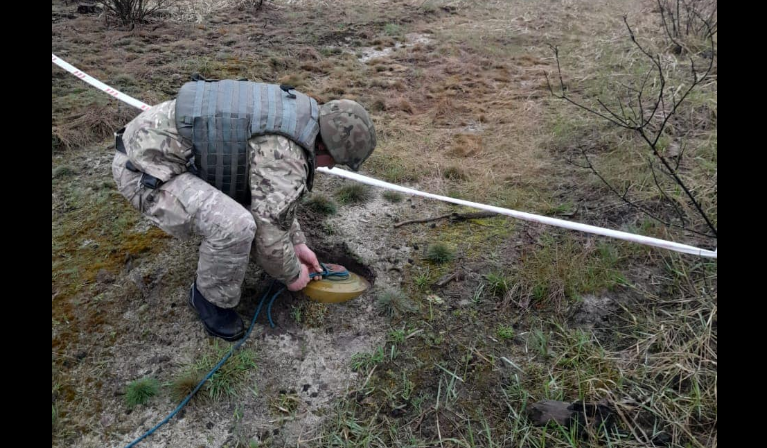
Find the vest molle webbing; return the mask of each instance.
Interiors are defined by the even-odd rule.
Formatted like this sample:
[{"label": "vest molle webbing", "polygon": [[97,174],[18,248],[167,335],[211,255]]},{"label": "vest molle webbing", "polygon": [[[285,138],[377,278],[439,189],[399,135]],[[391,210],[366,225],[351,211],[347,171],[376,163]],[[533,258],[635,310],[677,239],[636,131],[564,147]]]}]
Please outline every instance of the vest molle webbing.
[{"label": "vest molle webbing", "polygon": [[181,87],[176,103],[176,125],[181,136],[192,141],[197,175],[226,194],[243,204],[250,203],[249,180],[247,154],[248,140],[256,135],[275,134],[284,136],[306,149],[310,173],[306,184],[310,190],[314,169],[314,145],[319,129],[319,107],[315,100],[295,90],[281,89],[278,85],[232,80],[216,81],[192,81]]}]

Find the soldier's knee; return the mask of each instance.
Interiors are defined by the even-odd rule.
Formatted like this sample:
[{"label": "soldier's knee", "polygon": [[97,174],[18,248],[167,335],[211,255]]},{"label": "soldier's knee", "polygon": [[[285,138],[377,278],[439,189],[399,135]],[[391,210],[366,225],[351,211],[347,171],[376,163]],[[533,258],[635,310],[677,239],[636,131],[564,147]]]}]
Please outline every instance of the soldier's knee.
[{"label": "soldier's knee", "polygon": [[256,224],[254,218],[250,212],[246,212],[237,216],[233,223],[231,237],[237,242],[250,244],[255,237],[256,229]]}]

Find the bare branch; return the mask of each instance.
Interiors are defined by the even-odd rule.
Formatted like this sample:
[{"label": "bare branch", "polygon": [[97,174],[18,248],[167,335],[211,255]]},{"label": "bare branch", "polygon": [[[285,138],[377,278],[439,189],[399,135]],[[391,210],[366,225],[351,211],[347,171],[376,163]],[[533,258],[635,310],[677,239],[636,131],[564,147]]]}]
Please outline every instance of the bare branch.
[{"label": "bare branch", "polygon": [[663,75],[663,71],[661,63],[660,56],[654,56],[641,45],[636,38],[627,20],[627,16],[623,15],[623,19],[629,33],[632,41],[640,51],[650,59],[657,69],[660,82],[658,97],[649,116],[645,119],[641,96],[641,90],[639,97],[642,119],[643,121],[641,126],[645,126],[650,123],[657,112],[659,106],[665,92],[664,91],[666,81]]},{"label": "bare branch", "polygon": [[[618,104],[621,110],[621,114],[624,118],[625,123],[631,122],[635,127],[638,123],[634,120],[634,118],[628,116],[624,108],[623,102],[622,102],[619,97]],[[632,111],[633,113],[633,109],[631,109]],[[635,112],[634,115],[636,116]]]},{"label": "bare branch", "polygon": [[612,184],[603,177],[601,173],[597,170],[591,162],[586,151],[582,149],[581,151],[587,163],[586,168],[591,170],[600,180],[606,187],[628,205],[640,211],[652,219],[666,226],[677,228],[690,233],[710,238],[715,238],[715,235],[708,234],[691,229],[666,221],[654,214],[647,208],[634,201],[629,200],[628,195],[630,189],[630,185],[623,194],[618,192]]},{"label": "bare branch", "polygon": [[[585,169],[589,169],[591,167],[588,165],[582,165],[578,163],[576,163],[574,159],[571,157],[566,157],[565,159],[567,163],[568,163],[579,168]],[[583,151],[583,149],[580,150]]]},{"label": "bare branch", "polygon": [[[672,11],[668,11],[671,17],[672,26],[673,32],[670,30],[666,21],[665,14],[666,9],[664,5],[661,4],[661,0],[658,0],[658,4],[661,14],[662,22],[667,35],[673,44],[674,43],[680,49],[684,48],[675,38],[679,33],[678,28],[678,24],[674,20],[674,16]],[[677,14],[677,22],[678,22],[679,18],[678,11]],[[677,11],[678,9],[678,0],[677,1]]]},{"label": "bare branch", "polygon": [[639,90],[638,97],[638,105],[640,113],[641,121],[640,126],[644,126],[646,124],[644,121],[645,118],[644,113],[644,109],[642,100],[642,96],[646,85],[647,80],[652,72],[652,70],[648,70],[643,80],[642,85]]},{"label": "bare branch", "polygon": [[674,170],[675,172],[678,171],[679,167],[683,157],[686,146],[685,144],[681,144],[681,147],[679,156],[677,158],[676,164]]},{"label": "bare branch", "polygon": [[615,113],[598,98],[597,101],[599,105],[611,115],[619,122],[624,124],[624,127],[630,128],[627,121],[626,121],[625,117],[623,117],[619,116]]},{"label": "bare branch", "polygon": [[[634,130],[650,147],[655,158],[659,160],[662,166],[661,171],[672,179],[684,192],[686,196],[706,223],[713,234],[698,232],[684,227],[685,221],[684,213],[661,186],[656,174],[654,164],[649,164],[656,187],[664,198],[670,202],[679,216],[683,226],[675,225],[656,216],[645,207],[632,203],[628,197],[631,185],[622,194],[602,176],[594,167],[585,150],[581,150],[587,166],[574,165],[589,169],[615,194],[625,202],[665,225],[679,228],[697,234],[716,238],[717,232],[715,227],[692,192],[682,180],[678,173],[682,153],[673,166],[658,150],[658,143],[669,121],[693,89],[702,83],[712,71],[715,57],[715,46],[713,40],[713,31],[709,22],[704,20],[710,45],[711,57],[707,68],[703,73],[699,73],[692,55],[689,55],[692,83],[679,95],[682,86],[670,93],[670,110],[667,110],[666,100],[667,90],[667,82],[660,54],[654,55],[639,43],[625,15],[623,20],[633,43],[655,66],[644,75],[639,91],[627,86],[627,90],[636,92],[638,115],[631,103],[630,94],[627,105],[634,115],[635,120],[628,116],[622,100],[618,98],[621,115],[609,107],[599,98],[595,99],[605,113],[574,101],[567,94],[561,70],[558,48],[554,47],[561,92],[555,93],[547,74],[547,84],[553,96],[567,101],[622,128]],[[645,110],[643,95],[652,72],[657,72],[658,77],[657,94],[649,110]],[[675,32],[681,31],[681,20],[678,0],[676,17],[658,1],[664,23],[667,28],[665,13],[669,13]],[[685,10],[688,15],[688,24],[692,14],[703,20],[693,6],[685,4]],[[659,123],[655,119],[659,111],[663,114]],[[668,37],[676,44],[675,35]]]},{"label": "bare branch", "polygon": [[635,127],[631,126],[624,122],[619,121],[596,110],[588,107],[573,100],[565,94],[566,88],[562,77],[558,49],[556,46],[551,46],[554,51],[560,83],[560,87],[561,93],[559,94],[555,93],[549,78],[548,73],[545,74],[548,87],[553,96],[564,100],[578,107],[609,121],[611,123],[623,128],[630,129],[634,129]]},{"label": "bare branch", "polygon": [[414,223],[422,223],[434,221],[442,219],[449,218],[451,222],[457,222],[474,219],[497,216],[498,214],[493,212],[483,211],[484,212],[479,212],[460,214],[455,212],[437,216],[406,221],[401,222],[394,224],[394,228]]},{"label": "bare branch", "polygon": [[[683,189],[688,198],[693,204],[705,221],[714,235],[717,235],[716,227],[711,222],[707,214],[703,211],[702,207],[691,192],[686,185],[677,174],[676,171],[672,170],[668,162],[659,152],[656,145],[657,141],[651,142],[644,132],[640,132],[641,135],[650,146],[655,156],[660,160],[679,186]],[[665,126],[665,122],[664,120],[663,126]]]},{"label": "bare branch", "polygon": [[679,208],[675,201],[670,198],[663,187],[660,185],[655,172],[653,160],[648,158],[648,163],[650,167],[656,187],[660,192],[665,199],[671,204],[678,216],[683,226],[685,226],[685,218],[683,212]]}]

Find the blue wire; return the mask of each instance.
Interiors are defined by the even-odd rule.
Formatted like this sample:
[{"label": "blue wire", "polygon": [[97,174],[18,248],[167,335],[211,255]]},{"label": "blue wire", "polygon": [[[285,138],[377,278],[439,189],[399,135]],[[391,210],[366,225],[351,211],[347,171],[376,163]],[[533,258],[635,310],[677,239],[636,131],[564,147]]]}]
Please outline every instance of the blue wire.
[{"label": "blue wire", "polygon": [[[141,436],[130,443],[124,448],[131,448],[169,421],[183,408],[200,389],[231,356],[234,352],[241,347],[248,338],[252,331],[262,308],[266,300],[273,288],[278,282],[273,280],[269,287],[263,295],[252,319],[247,332],[200,382],[190,394],[164,419],[154,427],[149,430]],[[310,273],[310,279],[320,275],[324,278],[331,277],[348,277],[348,271],[341,271],[335,272],[329,271],[325,265],[320,263],[324,272]],[[267,317],[271,328],[275,328],[271,315],[271,307],[276,298],[286,289],[283,284],[271,297],[267,306]]]}]

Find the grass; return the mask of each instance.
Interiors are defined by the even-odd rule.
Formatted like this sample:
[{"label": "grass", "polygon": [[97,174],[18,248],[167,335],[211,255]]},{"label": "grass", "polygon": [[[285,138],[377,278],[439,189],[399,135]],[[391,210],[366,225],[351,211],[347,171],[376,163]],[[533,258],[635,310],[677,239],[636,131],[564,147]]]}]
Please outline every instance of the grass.
[{"label": "grass", "polygon": [[401,343],[405,341],[406,333],[403,328],[399,330],[391,330],[389,333],[388,338],[392,343],[397,344]]},{"label": "grass", "polygon": [[[459,241],[461,252],[481,277],[447,289],[456,299],[470,298],[477,313],[463,311],[459,320],[435,307],[432,320],[425,310],[406,319],[404,325],[422,325],[428,338],[412,337],[401,348],[396,367],[415,383],[413,396],[423,396],[423,406],[409,411],[401,421],[392,417],[386,403],[396,380],[387,375],[385,362],[370,377],[364,393],[371,403],[345,399],[324,434],[323,443],[339,446],[617,446],[640,446],[632,437],[608,441],[594,434],[581,441],[558,429],[533,427],[523,416],[527,405],[545,398],[568,400],[619,400],[627,396],[652,397],[647,409],[628,416],[650,422],[657,417],[657,432],[668,431],[680,446],[716,446],[715,429],[698,426],[697,417],[713,425],[715,364],[701,372],[685,362],[704,352],[703,362],[715,361],[715,335],[716,309],[699,303],[703,282],[693,289],[684,284],[694,276],[687,268],[696,262],[668,262],[668,269],[657,273],[658,252],[633,253],[624,244],[525,227],[497,239],[478,238],[470,247],[465,241],[483,234],[483,226],[451,225],[449,242]],[[586,181],[565,164],[548,163],[559,155],[528,150],[547,139],[548,123],[541,134],[526,133],[532,123],[501,123],[508,118],[502,111],[486,111],[489,129],[475,137],[454,138],[455,133],[440,134],[442,125],[454,132],[476,111],[452,98],[446,115],[434,114],[434,104],[411,99],[415,111],[428,110],[434,118],[432,124],[398,117],[382,141],[388,151],[386,160],[371,158],[371,172],[380,177],[405,183],[398,157],[411,153],[419,178],[430,192],[451,184],[441,179],[460,180],[460,194],[469,199],[491,198],[500,205],[553,214],[570,214],[585,201],[609,201],[611,197],[596,182]],[[638,170],[640,166],[624,157],[625,151],[641,152],[643,147],[620,132],[606,130],[590,117],[575,122],[569,110],[559,120],[557,151],[567,149],[566,142],[587,141],[610,177],[635,190],[641,199],[652,199],[652,179]],[[575,327],[565,313],[584,293],[631,301],[620,310],[621,322],[598,325],[592,330]],[[468,59],[477,55],[472,50],[501,58],[504,48],[491,38],[478,39],[451,29],[457,38],[455,48],[441,48]],[[472,385],[463,390],[458,380],[441,370],[424,368],[464,354],[456,341],[474,349],[467,367],[448,369]],[[459,175],[440,173],[434,166],[460,166],[464,156],[477,161],[494,175]],[[427,290],[430,276],[421,265],[414,267],[409,282],[412,290]],[[526,311],[514,305],[505,309],[483,298],[489,296],[531,300]],[[504,345],[514,356],[496,351],[486,345],[487,335],[525,343]],[[441,79],[432,79],[427,67],[423,75],[435,90],[446,86],[447,69],[461,70],[458,66],[441,69]],[[553,112],[532,105],[527,118],[535,116],[547,122]],[[636,269],[654,280],[642,281],[647,290],[636,290]],[[493,379],[493,369],[507,368],[503,386]],[[416,128],[437,142],[402,135]],[[458,77],[454,88],[482,95]],[[523,367],[523,375],[498,359],[504,356]],[[520,141],[503,142],[492,133],[514,135]],[[515,330],[507,325],[511,316],[523,315]],[[537,103],[533,88],[518,96]],[[524,47],[507,44],[509,54],[522,51]],[[670,365],[676,355],[683,361],[679,367]],[[433,408],[450,408],[436,417]],[[441,92],[433,92],[432,102],[439,102]],[[577,76],[590,76],[588,65]],[[609,219],[598,213],[586,219]],[[439,51],[428,56],[435,61]]]},{"label": "grass", "polygon": [[463,169],[459,167],[455,166],[449,166],[443,170],[443,178],[451,180],[465,180],[467,177]]},{"label": "grass", "polygon": [[351,359],[351,367],[353,371],[367,371],[384,360],[385,356],[383,347],[379,347],[371,353],[358,353],[353,355]]},{"label": "grass", "polygon": [[[664,256],[662,260],[668,273],[663,282],[669,292],[659,295],[642,287],[645,308],[633,310],[624,316],[625,327],[618,334],[634,342],[637,349],[627,363],[625,373],[632,377],[654,379],[638,385],[648,398],[648,408],[651,415],[667,423],[689,440],[694,433],[698,433],[700,443],[706,445],[715,441],[715,431],[698,431],[717,420],[717,352],[717,306],[716,293],[707,288],[716,277],[715,264],[708,263],[690,262],[678,254]],[[645,366],[631,364],[642,357],[649,360]],[[647,332],[647,328],[654,328],[654,332]]]},{"label": "grass", "polygon": [[[573,108],[564,107],[549,116],[555,129],[552,134],[553,148],[567,158],[573,158],[581,166],[585,160],[580,153],[584,151],[589,154],[591,163],[600,176],[595,175],[590,168],[580,172],[591,188],[583,188],[576,194],[587,195],[589,190],[598,189],[600,196],[610,197],[616,202],[620,202],[622,197],[666,221],[703,231],[708,229],[698,211],[689,205],[689,199],[671,177],[659,173],[660,161],[652,155],[651,148],[635,131],[620,128],[592,115],[576,112]],[[679,175],[709,216],[716,216],[716,177],[710,170],[710,160],[705,155],[712,139],[716,139],[716,82],[705,82],[695,88],[675,112],[675,116],[658,140],[657,150],[676,166],[677,160]],[[657,96],[657,86],[643,84],[644,76],[653,64],[627,38],[621,44],[588,49],[586,53],[600,52],[599,65],[584,67],[594,73],[590,80],[570,89],[579,90],[579,101],[597,105],[597,98],[613,110],[625,107],[636,94],[626,95],[627,85],[635,89],[642,87],[645,98]],[[689,85],[690,60],[681,61],[667,53],[668,45],[663,34],[654,34],[652,29],[644,29],[637,37],[644,47],[659,55],[659,61],[664,70],[666,93],[673,96],[676,88]],[[656,129],[646,129],[651,141],[655,139]],[[699,127],[694,122],[707,122],[706,130]],[[707,64],[705,60],[695,62],[697,68]],[[611,190],[604,181],[616,191]]]},{"label": "grass", "polygon": [[356,205],[363,204],[369,201],[373,198],[373,193],[371,188],[366,185],[357,183],[351,183],[342,187],[336,191],[335,195],[340,204],[345,205]]},{"label": "grass", "polygon": [[[399,319],[383,346],[354,358],[359,374],[348,395],[339,395],[312,445],[342,447],[649,446],[639,428],[629,438],[606,441],[593,436],[578,440],[556,428],[534,428],[524,416],[527,406],[541,399],[641,400],[642,409],[625,408],[627,418],[641,422],[648,438],[664,430],[674,446],[717,446],[716,267],[688,257],[667,257],[657,250],[626,251],[625,244],[548,231],[502,218],[440,226],[440,235],[426,227],[400,230],[396,237],[423,244],[439,241],[455,245],[467,274],[436,291],[445,304],[401,313],[384,299],[380,310]],[[615,200],[593,177],[568,165],[563,158],[585,144],[607,176],[640,200],[657,201],[651,177],[625,154],[643,154],[643,145],[562,104],[550,102],[539,73],[553,69],[547,42],[570,46],[571,63],[564,65],[572,79],[596,80],[585,92],[599,92],[605,62],[634,70],[630,55],[600,47],[627,39],[618,14],[636,8],[627,2],[609,2],[576,9],[529,2],[463,4],[429,0],[413,11],[393,6],[351,5],[338,28],[309,31],[285,44],[283,29],[295,28],[308,18],[327,18],[326,9],[297,5],[263,30],[229,28],[226,37],[193,27],[181,31],[172,21],[150,34],[115,39],[126,58],[124,82],[144,101],[155,103],[169,98],[176,87],[167,74],[200,72],[209,77],[245,76],[254,80],[292,80],[319,96],[350,96],[371,107],[379,136],[379,147],[362,169],[376,177],[396,183],[418,183],[418,189],[540,213],[587,212],[572,218],[623,229],[635,226],[652,236],[673,237],[653,222],[640,222],[620,208],[596,209]],[[101,267],[118,274],[128,253],[153,262],[155,249],[163,250],[159,234],[137,235],[130,205],[107,200],[83,184],[77,191],[67,186],[72,173],[55,173],[55,168],[68,160],[55,160],[54,173],[53,271],[55,351],[64,351],[72,342],[59,334],[89,322],[75,319],[86,308],[70,306],[69,297],[89,304],[94,275]],[[66,73],[54,73],[54,155],[86,144],[108,142],[117,107]],[[716,214],[716,195],[708,183],[716,175],[716,86],[689,99],[689,107],[674,125],[673,135],[688,142],[684,168],[708,210]],[[374,39],[401,34],[398,22],[417,32],[430,28],[435,43],[395,53],[384,63],[366,68],[337,45],[349,31],[367,47]],[[89,31],[88,22],[79,23],[75,32],[67,18],[53,24],[55,53],[65,50],[88,71],[114,66],[107,51],[85,55],[86,45],[72,44],[75,34],[87,34],[89,42],[99,42],[104,31]],[[621,304],[608,321],[591,329],[575,327],[566,314],[583,294],[605,295]],[[86,436],[98,427],[99,413],[76,411],[64,395],[58,396],[53,413],[58,427],[53,446],[70,446],[78,442],[61,437],[64,426]],[[410,277],[400,288],[420,298],[451,265],[416,258]],[[223,44],[267,38],[288,53],[263,55],[259,60],[215,57]],[[153,45],[143,42],[182,31],[188,39],[183,58],[151,59]],[[301,408],[288,396],[263,398],[300,418]],[[651,18],[634,14],[640,39],[648,38]],[[250,377],[244,374],[218,390],[239,393]],[[83,111],[104,106],[105,119],[75,120]],[[513,342],[497,344],[491,338],[502,339],[509,322],[514,322]],[[304,66],[301,51],[294,42],[318,53]],[[195,385],[203,369],[190,366],[188,385]],[[231,56],[242,53],[240,43],[227,49]],[[508,365],[501,356],[519,365],[523,373]],[[343,231],[321,224],[328,234]],[[488,297],[510,297],[508,304]],[[208,50],[200,42],[219,43]],[[80,369],[71,369],[69,385]],[[513,32],[520,25],[530,32]],[[307,314],[301,307],[302,327]],[[405,71],[389,70],[399,64]],[[105,79],[118,79],[111,71]]]},{"label": "grass", "polygon": [[384,192],[383,191],[382,197],[389,202],[394,203],[400,203],[404,199],[404,195],[394,191],[388,190]]},{"label": "grass", "polygon": [[293,393],[280,393],[279,395],[271,400],[271,408],[279,415],[286,415],[293,416],[298,409],[301,403],[300,397]]},{"label": "grass", "polygon": [[502,297],[510,288],[510,282],[508,278],[501,273],[492,272],[486,275],[486,286],[489,293],[496,297]]},{"label": "grass", "polygon": [[133,408],[139,405],[144,405],[159,392],[159,382],[154,378],[146,377],[141,379],[133,381],[127,386],[124,398],[126,403],[129,408]]},{"label": "grass", "polygon": [[376,303],[379,313],[390,318],[406,314],[406,313],[414,311],[415,306],[408,296],[402,291],[398,289],[386,289],[378,295]]},{"label": "grass", "polygon": [[451,261],[455,258],[455,250],[446,244],[444,243],[436,243],[429,245],[426,255],[426,259],[434,263],[439,264],[443,264],[447,263]]},{"label": "grass", "polygon": [[542,329],[534,329],[530,334],[528,341],[528,345],[533,353],[545,360],[549,355],[549,348],[550,334]]},{"label": "grass", "polygon": [[[256,366],[256,353],[250,349],[240,349],[234,353],[226,363],[210,378],[196,395],[196,397],[204,397],[214,402],[224,399],[237,397],[242,391]],[[219,346],[217,340],[212,347],[204,353],[200,357],[194,364],[188,367],[171,382],[171,390],[175,400],[184,397],[196,387],[197,383],[212,369],[229,350],[229,346]]]},{"label": "grass", "polygon": [[419,269],[418,273],[413,276],[413,281],[415,285],[419,290],[423,291],[428,290],[430,285],[432,281],[431,277],[431,273],[429,267],[424,268],[426,269]]},{"label": "grass", "polygon": [[553,304],[555,308],[561,308],[568,299],[575,300],[585,293],[593,293],[609,289],[626,281],[619,270],[620,260],[620,249],[607,243],[600,243],[595,247],[584,249],[583,245],[569,236],[559,238],[547,234],[541,240],[540,247],[522,256],[521,261],[515,268],[511,276],[513,284],[521,286],[515,293],[519,297],[530,297],[533,302]]},{"label": "grass", "polygon": [[[108,103],[107,98],[97,97],[80,113],[71,115],[65,119],[55,120],[52,129],[52,150],[71,150],[112,137],[114,132],[138,114],[126,108],[120,108]],[[54,100],[54,105],[62,104],[63,99]]]},{"label": "grass", "polygon": [[202,372],[197,369],[190,369],[175,378],[171,383],[169,388],[171,397],[174,401],[179,402],[186,398],[197,386],[204,377],[207,372]]},{"label": "grass", "polygon": [[291,316],[295,322],[309,328],[318,328],[322,327],[329,312],[329,307],[325,304],[309,300],[307,300],[298,305],[294,305],[291,310]]},{"label": "grass", "polygon": [[312,194],[310,198],[305,201],[305,205],[312,210],[320,214],[325,215],[334,215],[337,211],[337,207],[334,201],[326,196],[321,194]]},{"label": "grass", "polygon": [[293,305],[291,309],[291,314],[290,312],[291,317],[296,323],[301,324],[303,317],[303,312],[301,307]]},{"label": "grass", "polygon": [[425,170],[417,168],[412,162],[408,163],[404,157],[391,155],[382,156],[377,149],[366,162],[365,167],[369,170],[376,176],[381,178],[386,181],[400,184],[406,182],[411,182],[419,180],[425,174]]},{"label": "grass", "polygon": [[71,176],[77,174],[74,168],[68,165],[61,165],[52,170],[52,178],[57,178]]},{"label": "grass", "polygon": [[506,340],[513,339],[515,336],[515,332],[512,326],[499,325],[496,330],[496,335],[500,338]]},{"label": "grass", "polygon": [[384,31],[386,35],[392,36],[396,36],[402,34],[402,30],[401,26],[398,25],[393,23],[389,23],[384,26]]},{"label": "grass", "polygon": [[321,441],[320,446],[341,448],[362,447],[381,447],[386,446],[384,440],[386,432],[380,425],[368,420],[364,420],[357,416],[359,405],[353,402],[346,402],[337,405],[330,417],[329,422],[325,427],[321,437]]},{"label": "grass", "polygon": [[322,230],[324,234],[329,235],[335,235],[337,232],[336,228],[331,224],[327,222],[323,222],[321,225]]}]

